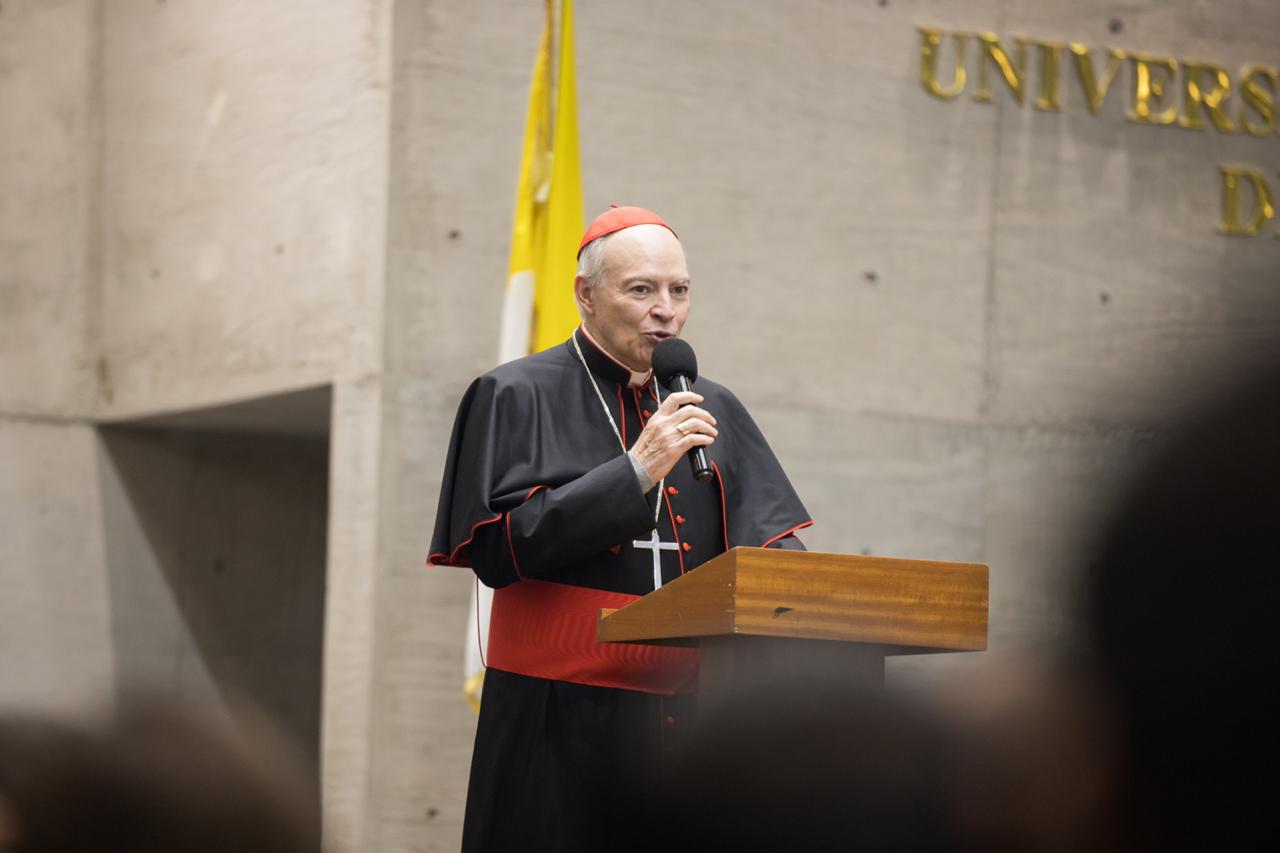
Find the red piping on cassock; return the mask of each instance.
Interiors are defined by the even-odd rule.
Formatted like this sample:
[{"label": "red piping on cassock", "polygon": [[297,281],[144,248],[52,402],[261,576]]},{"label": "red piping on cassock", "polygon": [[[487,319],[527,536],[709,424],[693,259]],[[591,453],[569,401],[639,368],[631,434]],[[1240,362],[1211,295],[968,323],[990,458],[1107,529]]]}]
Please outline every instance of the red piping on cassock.
[{"label": "red piping on cassock", "polygon": [[473,541],[477,529],[482,526],[501,520],[504,516],[500,513],[490,519],[477,522],[471,529],[470,534],[466,540],[457,546],[444,563],[435,562],[435,557],[444,557],[444,553],[434,553],[429,555],[427,563],[430,566],[446,565],[468,567],[456,562],[459,552]]},{"label": "red piping on cassock", "polygon": [[811,520],[800,523],[788,530],[774,537],[765,541],[760,547],[767,547],[771,544],[787,536],[792,534],[801,529],[811,526],[814,522]]},{"label": "red piping on cassock", "polygon": [[[667,508],[673,531],[673,536],[677,545],[682,546],[680,536],[674,518],[674,514],[671,507],[669,497],[664,491],[662,495]],[[681,576],[685,573],[683,561],[683,551],[682,547],[677,547],[676,551],[679,561]]]},{"label": "red piping on cassock", "polygon": [[[514,552],[514,547],[511,536],[510,525],[510,511],[506,515],[506,533],[510,554],[515,572],[519,578],[524,579],[525,575],[519,570],[518,561]],[[546,488],[540,484],[530,489],[526,494],[523,502],[526,502],[540,489]]]}]

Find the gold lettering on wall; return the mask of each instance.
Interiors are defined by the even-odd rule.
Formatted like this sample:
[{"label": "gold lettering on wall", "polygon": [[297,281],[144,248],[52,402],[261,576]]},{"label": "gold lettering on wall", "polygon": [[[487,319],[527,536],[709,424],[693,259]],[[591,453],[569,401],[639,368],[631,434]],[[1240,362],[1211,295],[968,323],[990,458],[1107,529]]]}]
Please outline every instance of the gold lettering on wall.
[{"label": "gold lettering on wall", "polygon": [[1015,38],[1016,50],[1012,61],[994,33],[980,33],[978,37],[981,47],[978,71],[978,87],[973,100],[981,102],[989,102],[993,100],[989,85],[989,69],[993,66],[999,71],[1005,82],[1019,104],[1025,103],[1025,87],[1027,60],[1027,39]]},{"label": "gold lettering on wall", "polygon": [[[1015,36],[1002,38],[993,32],[951,32],[923,26],[916,28],[920,36],[919,73],[921,85],[930,96],[949,102],[963,97],[972,78],[971,98],[978,104],[995,102],[996,74],[1016,104],[1026,106],[1029,92],[1035,110],[1059,113],[1080,102],[1064,79],[1064,60],[1069,51],[1084,106],[1095,116],[1101,112],[1124,67],[1131,69],[1128,103],[1123,106],[1127,119],[1134,124],[1273,138],[1280,134],[1280,68],[1264,65],[1246,66],[1236,77],[1220,63],[1129,51],[1114,47],[1094,48],[1084,44]],[[1222,184],[1220,234],[1253,238],[1279,218],[1271,179],[1264,171],[1241,165],[1219,165]]]},{"label": "gold lettering on wall", "polygon": [[[1226,70],[1217,64],[1197,62],[1184,62],[1183,67],[1184,94],[1183,113],[1179,120],[1180,127],[1199,130],[1205,129],[1203,113],[1207,112],[1215,128],[1224,133],[1235,133],[1235,125],[1222,106],[1231,96],[1231,79]],[[1211,87],[1202,86],[1207,74],[1212,83]]]},{"label": "gold lettering on wall", "polygon": [[[1255,137],[1262,137],[1277,133],[1277,115],[1275,98],[1280,71],[1274,68],[1264,67],[1251,67],[1244,70],[1240,91],[1242,104],[1239,114],[1239,121],[1244,130]],[[1246,114],[1246,108],[1251,108],[1262,121],[1258,123],[1251,120]]]},{"label": "gold lettering on wall", "polygon": [[[1232,236],[1253,237],[1258,235],[1267,223],[1275,217],[1275,210],[1271,188],[1262,174],[1257,170],[1246,167],[1221,165],[1219,169],[1223,177],[1222,220],[1218,229],[1220,233]],[[1251,212],[1245,215],[1243,185],[1247,182],[1251,186]]]},{"label": "gold lettering on wall", "polygon": [[964,92],[966,85],[966,58],[968,34],[962,33],[954,34],[956,58],[952,84],[949,88],[943,88],[938,81],[938,66],[942,35],[940,31],[921,27],[917,29],[921,35],[920,79],[925,90],[931,95],[946,100],[957,98]]},{"label": "gold lettering on wall", "polygon": [[1178,110],[1176,105],[1171,105],[1159,112],[1154,111],[1165,105],[1168,83],[1176,77],[1178,61],[1172,58],[1140,54],[1129,54],[1134,73],[1133,105],[1128,117],[1137,123],[1159,125],[1171,125],[1177,120]]},{"label": "gold lettering on wall", "polygon": [[1094,114],[1098,113],[1112,84],[1117,76],[1126,56],[1124,50],[1109,48],[1107,65],[1100,79],[1095,74],[1092,50],[1083,44],[1071,43],[1069,48],[1073,55],[1078,78],[1090,112]]},{"label": "gold lettering on wall", "polygon": [[1041,41],[1036,43],[1038,48],[1040,75],[1040,93],[1035,105],[1039,110],[1058,112],[1063,110],[1061,83],[1061,72],[1063,53],[1066,45],[1057,42]]},{"label": "gold lettering on wall", "polygon": [[[1258,65],[1246,67],[1236,79],[1225,67],[1217,63],[1133,52],[1113,47],[1098,49],[1079,43],[1013,36],[1007,44],[996,33],[951,32],[923,26],[916,28],[920,36],[920,82],[927,93],[942,100],[955,100],[965,93],[971,74],[976,80],[972,96],[977,103],[993,103],[993,69],[1018,104],[1026,105],[1028,91],[1033,92],[1035,109],[1059,113],[1065,106],[1063,71],[1064,51],[1069,51],[1086,108],[1093,114],[1099,114],[1125,63],[1132,69],[1131,99],[1126,113],[1130,121],[1138,124],[1180,127],[1193,130],[1213,129],[1226,134],[1245,132],[1257,137],[1275,135],[1280,128],[1277,94],[1280,90],[1280,69]],[[979,47],[971,58],[968,46],[973,40]],[[943,61],[943,53],[954,54],[950,62]],[[1231,104],[1237,94],[1238,109]]]}]

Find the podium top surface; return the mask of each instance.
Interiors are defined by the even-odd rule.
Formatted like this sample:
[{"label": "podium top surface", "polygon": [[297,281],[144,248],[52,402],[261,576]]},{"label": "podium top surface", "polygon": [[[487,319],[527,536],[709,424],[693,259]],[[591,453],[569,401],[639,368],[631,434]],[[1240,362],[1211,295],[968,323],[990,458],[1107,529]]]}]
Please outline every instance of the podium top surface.
[{"label": "podium top surface", "polygon": [[987,641],[988,569],[986,565],[741,547],[728,552],[620,610],[603,612],[597,629],[600,642],[640,642],[731,635],[818,639],[881,645],[890,654],[985,650]]}]

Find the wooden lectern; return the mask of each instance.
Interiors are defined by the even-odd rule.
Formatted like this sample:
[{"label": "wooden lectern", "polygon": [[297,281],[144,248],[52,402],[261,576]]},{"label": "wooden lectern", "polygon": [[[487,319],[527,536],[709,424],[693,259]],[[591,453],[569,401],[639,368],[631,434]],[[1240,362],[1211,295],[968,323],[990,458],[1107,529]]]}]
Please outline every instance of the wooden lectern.
[{"label": "wooden lectern", "polygon": [[989,570],[985,565],[737,547],[620,610],[601,610],[597,634],[599,642],[670,643],[700,646],[699,706],[713,706],[733,693],[769,689],[773,685],[803,686],[806,680],[821,685],[826,695],[844,690],[851,694],[883,686],[885,655],[986,650]]}]

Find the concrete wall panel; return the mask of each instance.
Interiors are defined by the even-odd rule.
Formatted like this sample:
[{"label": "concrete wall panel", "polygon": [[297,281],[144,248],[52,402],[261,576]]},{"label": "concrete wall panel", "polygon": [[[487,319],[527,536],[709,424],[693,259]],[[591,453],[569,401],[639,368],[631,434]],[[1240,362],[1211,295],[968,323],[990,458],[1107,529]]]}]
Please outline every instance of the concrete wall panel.
[{"label": "concrete wall panel", "polygon": [[799,534],[810,550],[963,561],[981,561],[985,552],[985,509],[986,445],[981,427],[935,420],[807,407],[799,410],[764,405],[753,412],[776,454],[787,461],[787,473],[817,523]]},{"label": "concrete wall panel", "polygon": [[94,486],[97,465],[93,429],[83,426],[0,419],[0,569],[0,706],[78,714],[97,709],[113,700],[117,652],[112,641],[112,612],[104,566],[102,513]]},{"label": "concrete wall panel", "polygon": [[474,575],[464,569],[424,567],[444,460],[444,446],[439,439],[449,434],[456,402],[450,389],[428,380],[404,379],[387,398],[383,468],[385,536],[379,566],[379,614],[371,749],[375,758],[370,780],[370,844],[378,850],[452,850],[460,838],[476,717],[464,700],[462,677],[463,646]]},{"label": "concrete wall panel", "polygon": [[325,591],[325,522],[327,518],[327,444],[313,439],[116,428],[102,433],[101,479],[107,574],[112,613],[111,645],[117,658],[116,687],[125,692],[154,692],[213,711],[237,712],[243,702],[258,707],[295,740],[298,750],[315,763],[320,749],[321,658]]},{"label": "concrete wall panel", "polygon": [[129,415],[204,404],[327,382],[336,373],[369,373],[379,361],[386,181],[388,10],[385,3],[174,3],[104,4],[103,37],[105,279],[101,318],[106,366],[102,405],[106,415]]},{"label": "concrete wall panel", "polygon": [[324,650],[322,760],[321,767],[326,841],[342,852],[369,849],[365,841],[372,728],[374,649],[378,549],[381,538],[380,453],[381,444],[382,384],[375,377],[335,384],[332,409],[330,504]]},{"label": "concrete wall panel", "polygon": [[459,4],[404,3],[396,5],[390,203],[387,285],[387,364],[388,372],[432,376],[457,388],[456,402],[469,379],[493,366],[498,352],[498,325],[507,270],[512,214],[530,77],[542,22],[541,5],[484,2]]},{"label": "concrete wall panel", "polygon": [[[585,194],[592,214],[614,201],[647,204],[661,210],[683,235],[695,284],[695,307],[687,335],[698,347],[706,373],[730,384],[749,404],[775,400],[967,419],[976,419],[983,403],[984,309],[996,129],[968,104],[931,123],[931,102],[918,95],[915,20],[953,17],[959,4],[669,4],[659,4],[640,16],[623,4],[585,4],[580,12],[579,63]],[[997,8],[986,2],[966,5],[976,16]]]},{"label": "concrete wall panel", "polygon": [[65,415],[85,414],[93,400],[94,368],[90,332],[94,273],[91,252],[97,138],[93,98],[96,52],[96,3],[85,0],[17,0],[0,8],[0,411]]},{"label": "concrete wall panel", "polygon": [[[1070,63],[1063,65],[1067,112],[1052,114],[1018,106],[1007,96],[987,117],[1000,126],[1001,166],[997,179],[993,364],[994,415],[1001,421],[1154,423],[1195,388],[1247,363],[1252,342],[1276,331],[1280,314],[1271,274],[1280,261],[1280,243],[1269,233],[1249,240],[1218,235],[1222,198],[1219,164],[1251,165],[1264,171],[1275,185],[1280,139],[1134,124],[1125,117],[1132,101],[1132,68],[1125,66],[1097,117],[1086,109]],[[1220,62],[1235,77],[1246,64],[1280,64],[1280,17],[1240,4],[1208,6],[1190,1],[1137,4],[1118,12],[1099,2],[1057,7],[1050,12],[1029,3],[1010,3],[1002,24],[1005,33],[1078,40],[1099,48],[1109,44],[1165,56]],[[1227,102],[1232,116],[1240,106],[1238,96]],[[1181,104],[1179,84],[1174,82],[1172,102]]]}]

